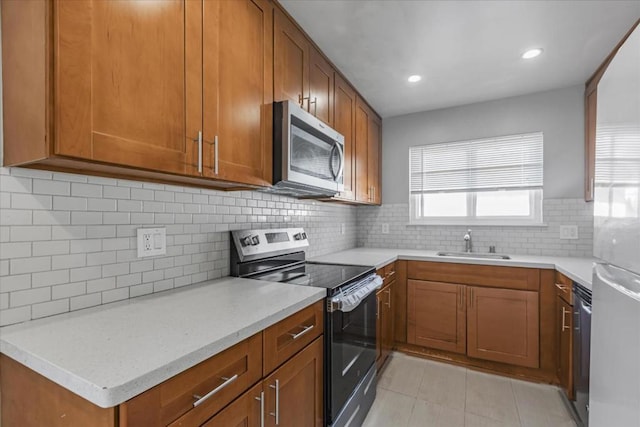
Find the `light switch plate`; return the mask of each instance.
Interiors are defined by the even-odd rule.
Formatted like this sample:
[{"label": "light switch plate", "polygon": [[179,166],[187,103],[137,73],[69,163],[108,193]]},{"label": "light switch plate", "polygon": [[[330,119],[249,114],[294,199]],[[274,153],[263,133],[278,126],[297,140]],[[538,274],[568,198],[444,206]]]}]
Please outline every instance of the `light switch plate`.
[{"label": "light switch plate", "polygon": [[382,226],[382,233],[385,234],[389,234],[389,224],[387,223],[383,223]]},{"label": "light switch plate", "polygon": [[166,228],[137,228],[137,257],[146,257],[166,254]]},{"label": "light switch plate", "polygon": [[343,235],[346,233],[346,226],[343,222],[341,225],[340,232],[340,234]]},{"label": "light switch plate", "polygon": [[574,240],[579,238],[578,233],[578,226],[576,225],[560,225],[560,239]]}]

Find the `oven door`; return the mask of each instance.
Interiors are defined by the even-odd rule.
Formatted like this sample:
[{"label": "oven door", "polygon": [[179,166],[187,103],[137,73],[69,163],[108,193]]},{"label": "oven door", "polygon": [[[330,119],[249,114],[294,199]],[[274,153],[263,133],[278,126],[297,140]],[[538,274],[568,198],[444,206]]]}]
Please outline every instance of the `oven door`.
[{"label": "oven door", "polygon": [[336,311],[327,313],[327,334],[326,338],[328,342],[326,359],[327,363],[327,424],[331,424],[361,381],[375,362],[376,352],[376,293],[374,289],[370,294],[365,297],[356,308],[349,312]]}]

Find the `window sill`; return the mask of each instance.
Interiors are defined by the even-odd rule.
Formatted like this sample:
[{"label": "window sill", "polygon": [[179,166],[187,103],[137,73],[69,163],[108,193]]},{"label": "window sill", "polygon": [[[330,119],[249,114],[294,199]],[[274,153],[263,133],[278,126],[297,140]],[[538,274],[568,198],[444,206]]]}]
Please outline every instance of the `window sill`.
[{"label": "window sill", "polygon": [[521,221],[512,221],[490,220],[482,221],[484,220],[466,220],[462,221],[440,220],[434,220],[430,221],[411,221],[405,225],[410,226],[437,226],[441,225],[452,226],[464,226],[508,227],[548,227],[548,224],[543,222]]}]

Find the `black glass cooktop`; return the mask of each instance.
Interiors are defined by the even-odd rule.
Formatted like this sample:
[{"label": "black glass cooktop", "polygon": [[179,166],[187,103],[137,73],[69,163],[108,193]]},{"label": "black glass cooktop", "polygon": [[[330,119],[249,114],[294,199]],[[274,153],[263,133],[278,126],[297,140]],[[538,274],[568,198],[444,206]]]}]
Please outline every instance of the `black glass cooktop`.
[{"label": "black glass cooktop", "polygon": [[326,288],[329,290],[335,289],[354,280],[360,279],[371,273],[375,272],[375,268],[368,266],[342,265],[315,263],[304,263],[295,266],[254,276],[251,278],[260,280]]}]

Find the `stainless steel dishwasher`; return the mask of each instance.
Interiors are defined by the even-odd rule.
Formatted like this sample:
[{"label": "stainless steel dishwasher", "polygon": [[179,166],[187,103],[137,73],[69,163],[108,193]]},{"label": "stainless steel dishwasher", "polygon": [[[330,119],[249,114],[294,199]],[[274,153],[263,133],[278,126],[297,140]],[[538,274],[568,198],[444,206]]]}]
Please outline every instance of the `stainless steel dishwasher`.
[{"label": "stainless steel dishwasher", "polygon": [[583,426],[588,426],[589,406],[589,383],[590,361],[590,347],[592,300],[591,291],[574,282],[573,284],[574,302],[574,338],[573,369],[575,393],[575,399],[572,403],[576,411],[579,416]]}]

